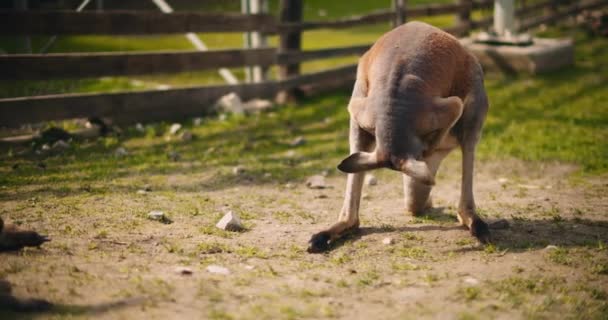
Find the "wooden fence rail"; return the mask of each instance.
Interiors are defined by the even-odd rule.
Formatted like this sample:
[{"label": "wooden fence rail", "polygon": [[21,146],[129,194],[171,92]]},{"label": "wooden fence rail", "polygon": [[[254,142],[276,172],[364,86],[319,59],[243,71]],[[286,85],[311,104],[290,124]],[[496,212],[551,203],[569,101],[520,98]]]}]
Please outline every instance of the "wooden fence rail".
[{"label": "wooden fence rail", "polygon": [[231,13],[206,13],[178,12],[167,14],[161,12],[143,11],[115,11],[93,12],[58,11],[10,11],[2,10],[0,14],[0,34],[9,35],[23,34],[30,35],[85,34],[131,35],[136,34],[165,34],[195,32],[246,32],[252,30],[271,33],[275,33],[277,29],[276,19],[270,14],[253,14],[247,15]]},{"label": "wooden fence rail", "polygon": [[83,53],[45,54],[28,54],[0,55],[0,79],[24,80],[31,79],[73,78],[164,73],[173,73],[200,70],[215,69],[222,67],[237,67],[251,65],[269,66],[276,63],[275,58],[276,49],[272,48],[243,50],[189,51],[149,52]]}]

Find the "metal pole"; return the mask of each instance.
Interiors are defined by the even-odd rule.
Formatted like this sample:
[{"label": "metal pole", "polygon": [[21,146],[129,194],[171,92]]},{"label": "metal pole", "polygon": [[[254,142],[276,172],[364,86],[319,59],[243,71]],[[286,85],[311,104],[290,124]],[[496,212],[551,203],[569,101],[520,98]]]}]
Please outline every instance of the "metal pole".
[{"label": "metal pole", "polygon": [[[194,33],[189,32],[185,35],[187,39],[191,42],[196,49],[200,51],[208,51],[207,47],[201,39]],[[234,76],[230,70],[225,68],[220,68],[219,73],[224,79],[227,83],[232,84],[237,84],[239,83],[238,79]],[[164,13],[168,14],[173,12],[173,10],[165,0],[152,0],[155,5]]]},{"label": "metal pole", "polygon": [[[267,46],[267,38],[260,31],[256,31],[251,33],[250,39],[252,48],[262,48]],[[260,13],[268,13],[268,4],[267,0],[250,0],[250,9],[251,13],[255,14]],[[261,82],[265,80],[265,72],[261,66],[254,66],[252,70],[252,74],[253,82],[257,83]]]},{"label": "metal pole", "polygon": [[506,37],[510,37],[515,34],[514,4],[514,0],[495,0],[494,5],[494,26],[496,33],[500,36]]},{"label": "metal pole", "polygon": [[[248,15],[251,14],[251,0],[241,0],[241,13]],[[250,32],[245,32],[244,34],[243,32],[244,48],[248,49],[252,48],[252,33]],[[246,82],[252,82],[253,69],[252,66],[245,66],[244,69]]]}]

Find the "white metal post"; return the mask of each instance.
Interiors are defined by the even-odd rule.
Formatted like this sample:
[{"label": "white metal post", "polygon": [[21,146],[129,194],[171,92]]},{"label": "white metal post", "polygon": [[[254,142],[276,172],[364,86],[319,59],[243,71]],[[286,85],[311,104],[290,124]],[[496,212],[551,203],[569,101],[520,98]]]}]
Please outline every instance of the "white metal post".
[{"label": "white metal post", "polygon": [[[267,37],[257,30],[251,34],[251,40],[252,48],[262,48],[267,46]],[[263,13],[268,13],[268,0],[250,0],[251,2],[250,8],[252,14]],[[253,82],[261,82],[265,80],[265,73],[264,69],[260,66],[253,66]]]},{"label": "white metal post", "polygon": [[496,32],[498,36],[505,37],[509,38],[515,34],[514,2],[514,0],[495,0],[494,5],[494,27]]}]

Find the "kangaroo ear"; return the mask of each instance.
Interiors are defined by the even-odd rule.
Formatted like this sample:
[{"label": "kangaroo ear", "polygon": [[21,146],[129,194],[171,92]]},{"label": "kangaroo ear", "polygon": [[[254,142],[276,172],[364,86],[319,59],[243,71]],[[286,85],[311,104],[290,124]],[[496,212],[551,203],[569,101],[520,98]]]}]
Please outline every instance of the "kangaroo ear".
[{"label": "kangaroo ear", "polygon": [[455,96],[445,98],[437,97],[433,99],[434,106],[433,110],[435,113],[437,128],[442,129],[448,129],[452,127],[460,117],[463,111],[463,102],[459,97]]},{"label": "kangaroo ear", "polygon": [[378,163],[375,151],[374,153],[363,152],[357,152],[352,154],[341,162],[338,166],[338,169],[344,172],[349,173],[355,173],[375,169],[383,166]]}]

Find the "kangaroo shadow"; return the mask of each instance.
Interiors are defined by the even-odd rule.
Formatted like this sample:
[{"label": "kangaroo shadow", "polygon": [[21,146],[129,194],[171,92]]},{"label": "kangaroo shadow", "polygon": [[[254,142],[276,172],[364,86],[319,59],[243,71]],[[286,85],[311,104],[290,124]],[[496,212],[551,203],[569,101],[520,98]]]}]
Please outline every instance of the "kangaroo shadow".
[{"label": "kangaroo shadow", "polygon": [[15,297],[12,293],[12,286],[8,281],[0,280],[0,319],[31,319],[38,316],[42,317],[51,316],[70,316],[83,315],[96,316],[111,311],[138,305],[144,302],[144,297],[119,300],[105,303],[84,305],[60,304],[55,304],[44,299],[32,298],[21,298]]},{"label": "kangaroo shadow", "polygon": [[[493,224],[497,219],[484,219],[490,224],[491,238],[491,243],[501,249],[507,249],[512,252],[519,252],[542,249],[550,245],[562,247],[582,247],[597,246],[603,243],[608,243],[608,220],[595,220],[580,218],[540,218],[536,219],[516,217],[518,218],[504,219],[507,223]],[[397,232],[416,232],[462,230],[462,237],[471,237],[465,227],[459,225],[454,215],[447,213],[445,208],[434,208],[425,215],[416,218],[417,223],[395,228],[388,226],[374,227],[362,227],[332,242],[329,251],[331,251],[370,235]],[[469,247],[456,250],[463,251],[482,250],[483,246]]]}]

